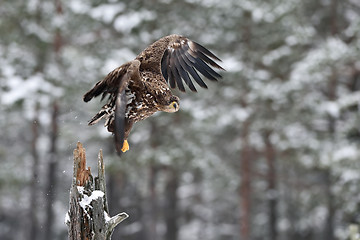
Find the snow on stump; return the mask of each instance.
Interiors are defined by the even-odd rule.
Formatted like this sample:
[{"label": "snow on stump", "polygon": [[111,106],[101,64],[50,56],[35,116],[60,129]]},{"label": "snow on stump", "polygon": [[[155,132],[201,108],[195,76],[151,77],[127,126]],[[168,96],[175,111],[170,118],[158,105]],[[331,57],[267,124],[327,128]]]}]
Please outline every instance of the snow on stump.
[{"label": "snow on stump", "polygon": [[77,147],[74,151],[74,162],[73,179],[70,193],[69,210],[65,217],[65,221],[68,226],[68,235],[70,240],[110,240],[113,230],[117,225],[129,216],[125,213],[120,213],[110,218],[108,212],[108,207],[106,199],[106,190],[105,173],[102,153],[101,149],[98,156],[98,176],[94,178],[91,174],[90,167],[86,168],[86,161],[85,150],[80,142],[78,142]]}]

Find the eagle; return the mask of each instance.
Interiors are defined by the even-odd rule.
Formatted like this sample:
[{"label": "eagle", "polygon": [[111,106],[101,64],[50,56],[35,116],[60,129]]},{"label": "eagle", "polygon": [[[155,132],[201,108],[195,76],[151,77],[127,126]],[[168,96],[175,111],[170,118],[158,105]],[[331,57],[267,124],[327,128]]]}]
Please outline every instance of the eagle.
[{"label": "eagle", "polygon": [[129,151],[129,145],[127,140],[134,123],[146,119],[157,111],[161,111],[173,113],[178,111],[180,106],[179,98],[173,94],[170,88],[178,88],[180,91],[185,92],[185,83],[192,92],[198,92],[193,83],[196,82],[201,88],[207,88],[206,84],[203,80],[199,73],[204,77],[212,81],[216,81],[223,77],[212,68],[225,70],[214,61],[222,61],[206,48],[198,43],[190,40],[183,36],[175,34],[163,37],[153,43],[144,50],[133,60],[124,64],[110,72],[104,79],[98,82],[83,97],[83,101],[88,102],[93,98],[101,95],[101,100],[107,98],[106,104],[101,109],[87,124],[93,125],[105,118],[105,126],[109,132],[113,133],[115,137],[115,148],[118,153]]}]

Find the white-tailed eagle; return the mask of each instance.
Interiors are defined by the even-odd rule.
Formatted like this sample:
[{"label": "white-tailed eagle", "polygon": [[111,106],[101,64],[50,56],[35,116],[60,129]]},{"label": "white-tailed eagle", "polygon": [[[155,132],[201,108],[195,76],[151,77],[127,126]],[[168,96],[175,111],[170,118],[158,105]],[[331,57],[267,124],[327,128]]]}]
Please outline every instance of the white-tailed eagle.
[{"label": "white-tailed eagle", "polygon": [[139,54],[134,60],[124,64],[110,72],[104,79],[100,81],[89,91],[84,95],[83,99],[86,103],[93,98],[102,95],[101,99],[108,98],[106,103],[96,115],[90,120],[89,125],[93,125],[102,119],[106,120],[105,125],[109,132],[114,133],[116,149],[119,154],[129,149],[127,139],[134,123],[146,119],[157,111],[176,112],[179,110],[179,98],[171,93],[169,86],[172,88],[177,88],[181,91],[185,92],[185,83],[191,91],[197,92],[193,82],[206,89],[207,86],[200,76],[199,73],[209,80],[216,81],[221,78],[220,74],[214,71],[212,67],[224,70],[221,66],[217,64],[214,60],[221,61],[218,57],[201,45],[182,36],[178,35],[169,35],[158,40],[152,44]]}]

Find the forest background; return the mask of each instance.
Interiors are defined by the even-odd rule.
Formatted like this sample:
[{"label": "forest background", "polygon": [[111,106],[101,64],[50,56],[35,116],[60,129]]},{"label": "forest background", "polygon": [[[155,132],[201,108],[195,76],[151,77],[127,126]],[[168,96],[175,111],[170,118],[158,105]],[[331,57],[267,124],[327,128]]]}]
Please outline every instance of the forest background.
[{"label": "forest background", "polygon": [[[360,219],[360,2],[356,0],[188,0],[184,1],[168,0],[95,0],[91,1],[71,0],[13,0],[1,0],[0,8],[0,240],[67,239],[67,228],[63,221],[68,208],[69,190],[72,178],[72,151],[80,140],[87,150],[88,164],[94,169],[98,150],[103,149],[105,158],[110,214],[126,211],[131,217],[117,227],[112,239],[143,240],[246,240],[250,239],[291,240],[348,239],[350,226],[356,226]],[[223,60],[222,65],[226,70],[221,81],[209,84],[209,90],[200,89],[198,93],[175,93],[181,97],[181,111],[175,114],[159,113],[144,121],[136,124],[130,138],[130,151],[119,158],[114,151],[113,138],[100,123],[95,127],[87,127],[87,122],[102,105],[98,99],[86,105],[82,100],[82,95],[114,68],[132,59],[149,44],[161,37],[173,33],[181,34],[206,46]]]}]

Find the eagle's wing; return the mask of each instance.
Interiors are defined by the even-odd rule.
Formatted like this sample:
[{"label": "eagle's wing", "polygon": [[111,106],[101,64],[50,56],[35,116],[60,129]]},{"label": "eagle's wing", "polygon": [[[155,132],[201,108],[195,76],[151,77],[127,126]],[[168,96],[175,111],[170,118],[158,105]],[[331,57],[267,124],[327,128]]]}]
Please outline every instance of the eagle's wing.
[{"label": "eagle's wing", "polygon": [[104,79],[96,83],[94,87],[90,90],[83,96],[83,100],[86,102],[90,101],[93,98],[98,96],[102,93],[102,99],[108,94],[113,94],[118,92],[118,88],[122,86],[123,84],[123,77],[127,71],[131,63],[132,62],[128,62],[110,72]]},{"label": "eagle's wing", "polygon": [[222,61],[207,49],[201,45],[184,37],[179,37],[176,41],[170,42],[162,57],[161,64],[161,70],[165,79],[172,88],[178,87],[180,91],[186,92],[185,91],[183,80],[192,91],[197,91],[192,81],[193,78],[202,88],[207,88],[207,86],[199,75],[198,72],[210,80],[215,81],[221,77],[221,75],[214,71],[210,66],[224,70],[224,69],[213,60]]},{"label": "eagle's wing", "polygon": [[[131,78],[135,81],[140,81],[140,77],[139,70],[140,62],[136,59],[117,68],[108,74],[103,80],[98,82],[91,90],[84,95],[83,100],[86,102],[90,101],[93,97],[98,97],[101,93],[103,98],[108,94],[114,97],[114,102],[110,103],[110,108],[113,108],[115,104],[115,117],[114,121],[115,130],[114,130],[116,150],[120,154],[123,146],[125,133],[125,116],[127,101],[126,97],[125,90]],[[96,115],[93,118],[89,123],[89,125],[95,124],[97,122],[106,114],[110,114],[108,109],[104,109]]]}]

